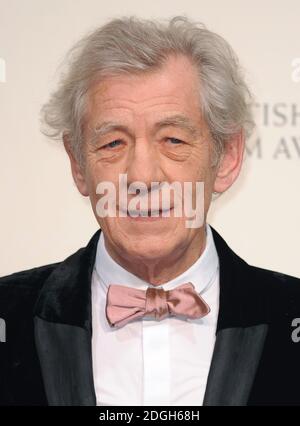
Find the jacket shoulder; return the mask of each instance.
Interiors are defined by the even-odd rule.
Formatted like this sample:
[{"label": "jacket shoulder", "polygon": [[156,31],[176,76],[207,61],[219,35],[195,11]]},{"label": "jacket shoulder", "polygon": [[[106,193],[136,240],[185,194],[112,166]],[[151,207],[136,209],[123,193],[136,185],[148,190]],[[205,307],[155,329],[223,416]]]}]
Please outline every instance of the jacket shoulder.
[{"label": "jacket shoulder", "polygon": [[242,310],[241,316],[249,322],[260,321],[280,321],[284,318],[300,317],[300,279],[296,277],[280,272],[252,265],[248,263],[234,252],[216,230],[212,227],[214,239],[219,257],[220,263],[220,269],[223,279],[223,287],[226,286],[226,300],[231,304],[233,300],[239,307],[238,309]]},{"label": "jacket shoulder", "polygon": [[280,312],[285,315],[289,313],[292,315],[300,315],[300,278],[283,273],[254,266],[250,266],[252,273],[253,283],[257,294],[261,294],[265,301],[272,309],[273,313],[277,314]]},{"label": "jacket shoulder", "polygon": [[11,316],[22,318],[20,312],[25,312],[31,315],[37,300],[46,287],[49,293],[60,292],[61,282],[63,280],[65,287],[72,291],[74,290],[72,286],[76,280],[76,278],[87,261],[95,252],[100,233],[99,229],[93,236],[85,247],[82,247],[62,261],[13,273],[0,278],[0,318]]},{"label": "jacket shoulder", "polygon": [[40,288],[43,283],[51,273],[61,262],[56,262],[58,263],[54,263],[16,272],[2,277],[0,277],[0,291],[12,290],[17,288],[20,289],[35,290]]},{"label": "jacket shoulder", "polygon": [[0,278],[0,317],[5,319],[17,313],[21,316],[21,313],[31,312],[37,298],[40,290],[47,278],[60,263],[59,262],[17,272]]},{"label": "jacket shoulder", "polygon": [[252,272],[253,280],[254,278],[254,283],[258,283],[262,289],[264,286],[266,291],[270,291],[270,286],[278,291],[283,291],[292,294],[294,293],[300,295],[300,279],[294,276],[288,274],[251,265],[249,265]]}]

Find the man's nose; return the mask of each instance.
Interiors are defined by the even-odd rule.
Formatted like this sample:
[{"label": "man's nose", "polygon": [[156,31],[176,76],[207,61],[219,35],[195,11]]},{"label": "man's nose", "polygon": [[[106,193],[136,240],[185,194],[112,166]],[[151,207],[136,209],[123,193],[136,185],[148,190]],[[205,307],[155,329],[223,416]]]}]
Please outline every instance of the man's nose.
[{"label": "man's nose", "polygon": [[151,189],[151,182],[160,182],[164,180],[164,175],[161,167],[159,155],[155,146],[145,139],[137,140],[133,149],[128,158],[127,173],[127,180],[128,184],[138,181],[142,182],[147,185],[148,190]]}]

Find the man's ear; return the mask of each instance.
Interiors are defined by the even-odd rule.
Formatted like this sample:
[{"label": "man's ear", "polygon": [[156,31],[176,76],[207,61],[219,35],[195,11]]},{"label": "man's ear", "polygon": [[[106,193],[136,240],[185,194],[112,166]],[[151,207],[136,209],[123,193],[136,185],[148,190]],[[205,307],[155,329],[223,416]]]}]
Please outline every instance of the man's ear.
[{"label": "man's ear", "polygon": [[68,154],[71,166],[72,175],[76,185],[80,193],[84,196],[89,196],[89,192],[86,183],[83,169],[78,162],[75,157],[73,152],[69,138],[67,134],[64,134],[63,137],[64,146],[67,153]]},{"label": "man's ear", "polygon": [[214,184],[214,192],[220,193],[224,192],[232,185],[239,175],[242,164],[245,145],[245,139],[244,132],[240,130],[240,132],[231,137],[225,144],[224,150],[216,172],[216,178]]}]

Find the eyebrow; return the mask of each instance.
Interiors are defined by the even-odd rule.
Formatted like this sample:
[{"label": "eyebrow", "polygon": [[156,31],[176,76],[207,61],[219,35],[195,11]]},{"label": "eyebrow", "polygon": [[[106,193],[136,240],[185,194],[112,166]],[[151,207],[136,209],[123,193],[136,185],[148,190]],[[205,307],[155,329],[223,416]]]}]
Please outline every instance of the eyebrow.
[{"label": "eyebrow", "polygon": [[201,133],[199,129],[195,126],[189,118],[183,115],[177,114],[175,115],[169,116],[164,118],[157,123],[155,124],[155,128],[158,129],[169,126],[178,127],[189,132],[190,133],[195,137]]},{"label": "eyebrow", "polygon": [[[168,116],[162,119],[154,125],[155,131],[162,129],[162,128],[170,126],[177,127],[189,132],[194,138],[201,133],[200,129],[199,129],[193,124],[189,118],[183,115],[177,114],[175,115]],[[92,135],[90,142],[93,143],[97,138],[105,135],[111,132],[116,131],[120,131],[131,135],[131,132],[127,126],[120,123],[110,121],[106,121],[99,124],[92,128],[91,127]]]},{"label": "eyebrow", "polygon": [[97,139],[98,138],[107,134],[111,132],[116,131],[124,132],[128,134],[131,134],[129,128],[126,126],[116,122],[106,121],[108,122],[103,122],[89,129],[92,131],[92,135],[90,139],[90,143],[94,144]]}]

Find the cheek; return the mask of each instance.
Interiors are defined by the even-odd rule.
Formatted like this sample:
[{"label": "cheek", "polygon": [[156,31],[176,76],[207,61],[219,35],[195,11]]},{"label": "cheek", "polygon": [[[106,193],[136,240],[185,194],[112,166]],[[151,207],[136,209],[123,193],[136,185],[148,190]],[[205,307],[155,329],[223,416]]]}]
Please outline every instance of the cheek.
[{"label": "cheek", "polygon": [[94,158],[90,158],[86,165],[86,183],[89,189],[91,196],[95,197],[96,195],[96,189],[99,183],[104,182],[114,182],[114,174],[111,173],[111,170],[107,170],[107,168],[103,166],[100,162],[95,160]]},{"label": "cheek", "polygon": [[[97,209],[103,207],[99,207],[103,205],[106,211],[108,209],[108,205],[113,208],[118,203],[119,183],[119,173],[113,172],[104,167],[99,163],[90,167],[89,166],[86,176],[87,185],[89,190],[90,201],[95,215],[97,220],[101,227],[106,225],[105,224],[107,221],[109,223],[114,221],[114,218],[105,218],[98,214]],[[101,197],[105,197],[99,205],[98,202],[103,198]],[[107,200],[110,199],[109,204],[108,204]]]},{"label": "cheek", "polygon": [[193,160],[195,167],[196,173],[195,180],[204,182],[207,189],[211,188],[213,186],[214,176],[215,178],[214,170],[212,166],[212,156],[211,145],[205,145],[202,150],[199,150],[194,156]]},{"label": "cheek", "polygon": [[215,172],[211,165],[210,158],[208,155],[205,159],[199,155],[198,158],[195,158],[195,164],[191,165],[189,170],[187,171],[185,180],[193,181],[193,189],[194,197],[196,197],[196,182],[200,182],[204,184],[204,194],[200,189],[201,199],[202,199],[201,203],[204,204],[204,210],[205,214],[208,211],[211,199],[215,177]]},{"label": "cheek", "polygon": [[188,164],[187,164],[180,170],[177,169],[177,172],[180,176],[180,180],[186,182],[204,182],[206,186],[207,185],[210,185],[212,178],[212,174],[211,169],[206,162],[200,161],[202,160],[196,161],[196,158],[192,163]]}]

